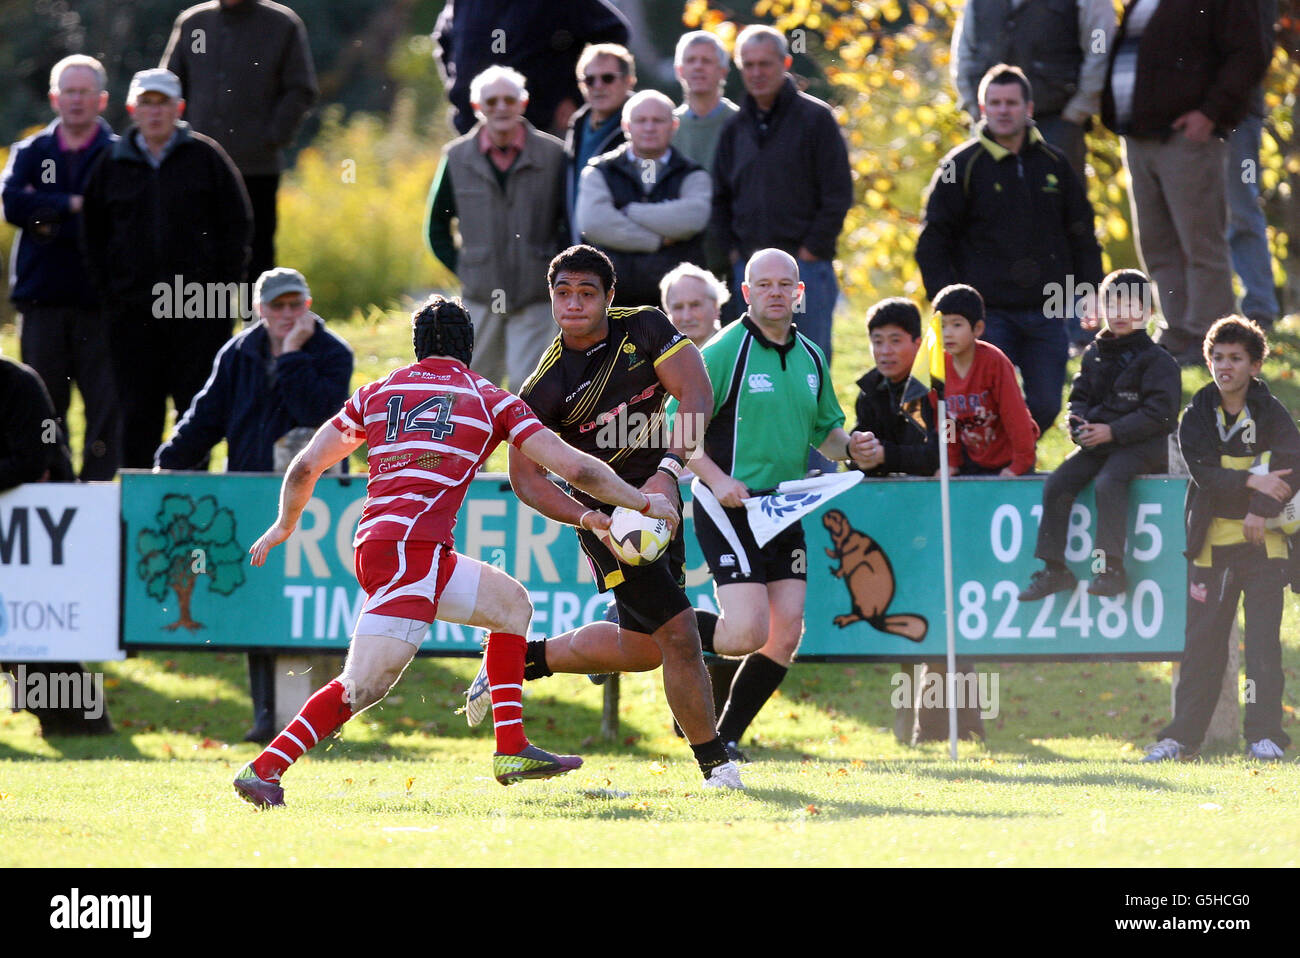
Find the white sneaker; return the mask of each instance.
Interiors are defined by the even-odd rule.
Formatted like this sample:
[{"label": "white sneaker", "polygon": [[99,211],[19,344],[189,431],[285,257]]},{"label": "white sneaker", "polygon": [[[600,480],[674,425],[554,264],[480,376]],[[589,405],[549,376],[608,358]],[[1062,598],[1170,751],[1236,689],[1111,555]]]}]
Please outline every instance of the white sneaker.
[{"label": "white sneaker", "polygon": [[463,710],[469,726],[473,727],[481,723],[491,707],[490,686],[486,670],[486,656],[467,692],[466,704]]},{"label": "white sneaker", "polygon": [[1146,755],[1141,761],[1145,763],[1149,763],[1181,759],[1184,748],[1182,744],[1171,738],[1166,738],[1146,748]]},{"label": "white sneaker", "polygon": [[723,765],[715,767],[703,783],[705,788],[745,790],[745,786],[741,780],[739,766],[733,761],[729,761]]},{"label": "white sneaker", "polygon": [[1248,750],[1251,757],[1259,760],[1270,761],[1280,760],[1284,757],[1282,748],[1270,739],[1266,738],[1250,744]]}]

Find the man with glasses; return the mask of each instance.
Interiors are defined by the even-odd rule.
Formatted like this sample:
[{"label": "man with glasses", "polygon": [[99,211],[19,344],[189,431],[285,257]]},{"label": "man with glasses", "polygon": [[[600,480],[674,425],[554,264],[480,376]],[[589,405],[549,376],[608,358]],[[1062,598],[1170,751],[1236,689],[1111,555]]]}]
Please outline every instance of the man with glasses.
[{"label": "man with glasses", "polygon": [[566,179],[566,211],[569,219],[571,242],[576,245],[582,242],[575,220],[581,172],[592,159],[621,145],[626,139],[621,124],[622,110],[636,84],[635,61],[627,48],[617,44],[596,44],[587,47],[579,59],[577,71],[580,88],[586,101],[571,117],[564,145],[568,160]]},{"label": "man with glasses", "polygon": [[[504,383],[517,392],[554,333],[545,274],[550,258],[568,243],[562,184],[565,167],[564,146],[558,139],[536,129],[524,116],[530,100],[524,76],[509,67],[491,66],[473,79],[470,96],[479,122],[466,134],[446,145],[430,195],[425,227],[430,251],[461,280],[463,302],[473,320],[476,344],[471,367],[493,383]],[[461,245],[454,244],[451,220],[457,219]]]}]

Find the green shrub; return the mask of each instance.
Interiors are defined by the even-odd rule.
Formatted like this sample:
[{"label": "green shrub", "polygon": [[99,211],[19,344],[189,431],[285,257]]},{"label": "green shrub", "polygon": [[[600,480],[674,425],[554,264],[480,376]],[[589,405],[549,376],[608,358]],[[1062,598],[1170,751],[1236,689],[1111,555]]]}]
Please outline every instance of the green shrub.
[{"label": "green shrub", "polygon": [[411,97],[402,94],[388,118],[356,113],[345,121],[340,106],[327,107],[321,131],[285,177],[279,195],[279,224],[277,234],[277,262],[303,271],[313,289],[314,310],[327,318],[343,318],[374,305],[389,308],[414,291],[454,286],[455,278],[428,253],[423,233],[425,202],[439,162],[441,143],[415,132]]}]

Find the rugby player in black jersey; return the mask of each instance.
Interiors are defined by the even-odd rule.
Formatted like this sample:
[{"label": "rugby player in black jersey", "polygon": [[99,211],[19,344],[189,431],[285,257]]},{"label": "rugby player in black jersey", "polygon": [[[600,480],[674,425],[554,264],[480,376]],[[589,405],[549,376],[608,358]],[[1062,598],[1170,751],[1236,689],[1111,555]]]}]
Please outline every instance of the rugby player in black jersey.
[{"label": "rugby player in black jersey", "polygon": [[[610,308],[616,278],[609,258],[591,246],[573,246],[554,258],[547,273],[553,311],[560,332],[519,392],[543,423],[579,449],[607,462],[626,482],[681,502],[677,476],[702,439],[713,405],[712,387],[698,349],[655,307]],[[549,518],[574,526],[600,591],[613,590],[620,622],[595,622],[549,640],[529,643],[525,679],[541,678],[555,672],[586,673],[651,670],[662,665],[666,699],[701,768],[707,787],[742,789],[738,765],[730,760],[717,734],[711,687],[700,648],[710,649],[716,615],[693,610],[684,590],[684,543],[679,523],[670,546],[655,562],[635,567],[620,563],[601,537],[610,508],[576,489],[562,490],[535,462],[510,453],[511,484],[522,501]],[[468,692],[467,715],[471,725],[484,716],[489,690],[482,673]],[[669,394],[680,402],[675,422],[664,426],[661,412]]]}]

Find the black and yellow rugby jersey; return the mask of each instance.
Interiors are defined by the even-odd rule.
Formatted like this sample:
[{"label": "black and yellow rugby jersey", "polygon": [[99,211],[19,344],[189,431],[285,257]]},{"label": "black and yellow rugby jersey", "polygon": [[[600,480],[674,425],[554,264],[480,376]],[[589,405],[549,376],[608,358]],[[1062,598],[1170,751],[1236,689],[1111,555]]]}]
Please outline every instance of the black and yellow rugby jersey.
[{"label": "black and yellow rugby jersey", "polygon": [[[638,486],[654,473],[664,453],[667,434],[661,419],[667,395],[655,367],[690,343],[660,310],[650,307],[618,307],[607,309],[608,333],[605,339],[584,350],[564,347],[561,334],[551,343],[519,393],[543,423],[575,447],[608,463],[627,483]],[[608,512],[610,508],[577,490],[572,491],[578,500]]]}]

